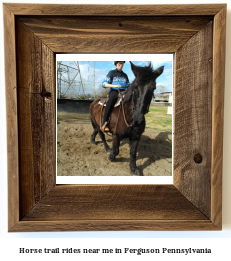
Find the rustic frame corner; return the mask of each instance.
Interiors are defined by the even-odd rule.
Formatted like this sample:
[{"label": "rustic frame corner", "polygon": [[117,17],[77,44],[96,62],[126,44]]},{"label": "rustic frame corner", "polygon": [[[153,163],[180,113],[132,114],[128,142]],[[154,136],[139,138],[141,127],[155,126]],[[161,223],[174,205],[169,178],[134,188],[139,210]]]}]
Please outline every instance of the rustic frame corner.
[{"label": "rustic frame corner", "polygon": [[[192,5],[161,5],[137,6],[131,5],[113,6],[113,13],[109,5],[67,5],[3,4],[4,19],[5,65],[7,116],[8,178],[8,228],[10,232],[33,231],[145,230],[222,230],[222,224],[222,155],[224,95],[226,4]],[[102,53],[175,53],[175,70],[174,137],[174,185],[56,185],[55,178],[56,115],[55,54],[71,52],[90,53],[100,52],[104,46]],[[116,39],[122,33],[124,41],[118,45]]]}]

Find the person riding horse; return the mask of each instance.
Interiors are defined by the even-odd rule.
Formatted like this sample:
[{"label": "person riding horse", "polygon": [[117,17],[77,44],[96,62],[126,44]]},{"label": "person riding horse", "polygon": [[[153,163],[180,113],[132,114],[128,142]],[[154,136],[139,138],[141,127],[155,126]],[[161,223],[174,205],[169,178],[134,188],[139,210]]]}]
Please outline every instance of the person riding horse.
[{"label": "person riding horse", "polygon": [[[154,70],[150,62],[147,66],[142,67],[134,64],[130,61],[132,71],[135,77],[128,90],[124,95],[124,100],[122,103],[122,109],[120,114],[121,107],[118,107],[113,110],[110,115],[110,121],[108,126],[112,135],[112,148],[109,147],[105,138],[105,134],[99,129],[102,125],[102,120],[101,118],[103,110],[102,109],[101,98],[95,99],[90,105],[89,110],[93,131],[91,138],[91,144],[97,145],[95,139],[97,134],[99,134],[106,152],[109,153],[108,158],[109,161],[113,162],[119,153],[120,143],[124,138],[129,138],[130,142],[130,162],[129,160],[130,171],[132,175],[142,175],[136,165],[136,159],[137,149],[141,136],[145,129],[145,115],[148,111],[152,99],[153,93],[156,88],[156,79],[164,72],[164,66],[159,67],[158,69]],[[116,88],[116,92],[118,95],[118,91]]]},{"label": "person riding horse", "polygon": [[117,100],[118,96],[118,89],[121,90],[125,90],[125,89],[130,87],[130,83],[127,74],[122,71],[125,61],[115,61],[114,63],[116,67],[116,69],[109,71],[109,72],[106,77],[102,83],[102,87],[105,88],[110,88],[109,95],[109,100],[107,101],[102,124],[100,127],[101,131],[109,131],[109,129],[107,126],[109,119],[110,115]]}]

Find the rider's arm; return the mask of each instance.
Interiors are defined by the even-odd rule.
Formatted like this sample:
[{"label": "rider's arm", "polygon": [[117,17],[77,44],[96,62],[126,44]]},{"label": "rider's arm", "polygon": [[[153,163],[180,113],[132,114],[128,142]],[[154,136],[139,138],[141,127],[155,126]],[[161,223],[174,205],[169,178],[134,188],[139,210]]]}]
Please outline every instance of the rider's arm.
[{"label": "rider's arm", "polygon": [[117,88],[121,88],[122,86],[118,84],[119,85],[116,85],[107,83],[103,85],[105,86],[103,87],[108,88],[114,87]]}]

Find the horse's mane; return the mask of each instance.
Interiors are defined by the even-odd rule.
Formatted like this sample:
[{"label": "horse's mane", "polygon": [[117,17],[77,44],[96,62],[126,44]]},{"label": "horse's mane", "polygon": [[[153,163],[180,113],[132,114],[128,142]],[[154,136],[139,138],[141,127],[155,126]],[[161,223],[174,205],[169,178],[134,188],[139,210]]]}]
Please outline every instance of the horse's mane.
[{"label": "horse's mane", "polygon": [[125,97],[124,100],[125,103],[130,101],[132,97],[132,95],[134,95],[134,93],[137,98],[136,90],[138,93],[138,87],[137,82],[136,84],[134,80],[131,84],[131,85],[126,91]]},{"label": "horse's mane", "polygon": [[148,65],[143,67],[139,66],[137,66],[139,69],[139,77],[137,77],[136,81],[138,81],[137,83],[141,86],[142,86],[146,83],[151,81],[153,78],[153,71],[154,73],[153,67],[150,61]]}]

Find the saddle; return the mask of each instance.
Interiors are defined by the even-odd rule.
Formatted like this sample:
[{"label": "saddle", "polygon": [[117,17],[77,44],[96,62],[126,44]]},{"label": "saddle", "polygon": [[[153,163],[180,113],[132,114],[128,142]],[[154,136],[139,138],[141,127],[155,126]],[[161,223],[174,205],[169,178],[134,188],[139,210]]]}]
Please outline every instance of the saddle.
[{"label": "saddle", "polygon": [[[118,93],[118,98],[114,106],[115,107],[119,107],[123,98],[124,98],[126,91],[122,91]],[[106,98],[101,98],[99,102],[97,103],[100,104],[102,106],[106,106],[106,104],[109,99],[108,97]]]},{"label": "saddle", "polygon": [[[102,106],[106,106],[106,104],[109,99],[110,98],[101,98],[99,102],[97,103],[100,104]],[[118,98],[114,106],[114,107],[118,107],[120,104],[122,100],[122,98]]]},{"label": "saddle", "polygon": [[[124,97],[125,97],[126,91],[125,89],[125,91],[121,91],[121,93],[119,90],[118,97],[118,98],[114,106],[115,107],[119,107],[122,102]],[[98,103],[101,107],[100,125],[101,126],[102,121],[102,117],[103,107],[107,105],[106,104],[109,99],[108,97],[106,98],[101,98]],[[109,126],[105,126],[105,127],[104,131],[106,132],[110,131],[108,127]],[[117,121],[115,129],[116,130],[118,122],[119,116],[119,114],[117,120]],[[121,107],[120,106],[119,113],[120,114]],[[122,105],[123,107],[123,104]],[[109,119],[110,121],[110,118]]]}]

